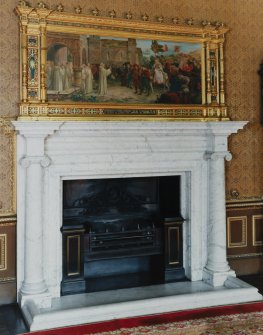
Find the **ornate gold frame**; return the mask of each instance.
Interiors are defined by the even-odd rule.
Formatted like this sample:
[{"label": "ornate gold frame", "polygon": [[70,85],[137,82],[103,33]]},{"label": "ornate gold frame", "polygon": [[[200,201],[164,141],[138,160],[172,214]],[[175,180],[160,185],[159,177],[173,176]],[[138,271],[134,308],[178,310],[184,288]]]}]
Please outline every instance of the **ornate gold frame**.
[{"label": "ornate gold frame", "polygon": [[[81,7],[75,8],[75,13],[64,12],[64,8],[60,3],[55,10],[49,9],[43,2],[39,2],[36,8],[31,7],[26,1],[20,1],[19,5],[15,10],[20,19],[20,45],[21,55],[20,60],[21,78],[21,88],[20,119],[60,119],[117,120],[141,119],[154,120],[158,119],[173,120],[191,120],[212,121],[229,120],[225,99],[224,82],[224,55],[223,51],[225,35],[228,30],[223,24],[217,23],[203,22],[198,26],[194,25],[191,19],[180,25],[177,19],[171,19],[171,23],[164,23],[163,17],[159,17],[157,22],[149,22],[146,14],[142,17],[142,21],[131,19],[132,15],[127,14],[125,19],[116,18],[115,10],[109,13],[109,17],[99,17],[99,10],[93,10],[91,15],[81,14]],[[69,103],[51,102],[47,101],[46,77],[46,59],[47,54],[46,41],[47,33],[57,33],[86,34],[102,36],[127,37],[162,40],[167,41],[197,43],[202,44],[202,67],[201,71],[202,83],[202,105],[181,105],[159,104],[149,105],[81,103]],[[28,73],[30,59],[29,55],[34,54],[37,74],[34,80],[30,80]],[[212,73],[215,74],[212,80]]]}]

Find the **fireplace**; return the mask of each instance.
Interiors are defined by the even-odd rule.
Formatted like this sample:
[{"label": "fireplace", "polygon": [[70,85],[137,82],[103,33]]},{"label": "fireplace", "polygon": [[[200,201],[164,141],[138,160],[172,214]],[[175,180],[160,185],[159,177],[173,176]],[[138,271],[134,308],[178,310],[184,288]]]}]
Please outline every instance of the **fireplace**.
[{"label": "fireplace", "polygon": [[186,279],[183,266],[182,228],[184,220],[180,212],[180,176],[162,176],[160,177],[152,177],[76,180],[68,180],[63,182],[63,224],[62,228],[63,240],[63,279],[61,285],[62,295],[67,294],[115,289],[164,283]]},{"label": "fireplace", "polygon": [[[255,288],[247,285],[235,278],[235,273],[229,267],[226,255],[225,186],[224,160],[232,158],[227,149],[227,139],[229,135],[236,132],[244,126],[246,122],[211,122],[131,121],[127,122],[115,121],[108,122],[102,121],[19,121],[13,122],[17,132],[17,186],[18,200],[17,213],[18,217],[17,232],[17,281],[18,301],[31,330],[96,321],[183,309],[257,300],[262,298]],[[80,208],[77,206],[63,210],[63,190],[71,183],[82,181],[91,181],[112,180],[132,180],[142,178],[154,178],[156,184],[172,175],[176,184],[180,184],[180,200],[172,206],[176,211],[163,216],[157,206],[162,207],[151,192],[145,198],[151,199],[146,201],[129,201],[135,208],[144,207],[150,209],[145,217],[138,216],[130,225],[133,234],[134,221],[139,220],[144,232],[155,233],[160,229],[165,236],[165,229],[181,227],[181,270],[186,279],[181,282],[176,282],[117,290],[117,295],[106,291],[60,296],[63,291],[63,283],[74,278],[65,276],[63,261],[63,242],[67,236],[66,222],[71,213]],[[91,206],[85,206],[87,223],[80,223],[79,237],[69,239],[69,245],[77,245],[78,238],[86,246],[84,252],[86,259],[107,252],[102,249],[95,251],[91,233],[95,232],[99,238],[105,237],[106,227],[101,232],[93,227],[100,217],[92,218]],[[155,244],[140,246],[155,254],[165,249],[164,243],[155,238]],[[86,286],[85,269],[88,265],[84,262],[84,279],[73,261],[69,259],[70,272],[76,272],[81,285]],[[151,280],[152,275],[149,258],[145,258],[138,268],[137,274],[145,266]],[[164,267],[164,279],[169,272],[161,252],[158,256],[160,268]],[[122,210],[112,204],[108,218]],[[64,293],[76,290],[73,283],[71,287],[67,286]],[[76,200],[85,204],[85,197],[81,196]],[[133,198],[135,194],[126,193],[125,198]],[[176,246],[177,235],[174,235],[172,246]],[[89,199],[91,204],[97,203],[95,194],[93,200]],[[101,266],[93,269],[89,273],[101,270]],[[145,235],[141,235],[141,241],[145,242]],[[173,183],[169,178],[166,187]],[[122,234],[123,223],[118,228]],[[123,207],[129,207],[124,200]],[[124,237],[128,230],[124,227]],[[144,255],[140,257],[149,257],[155,255]],[[116,261],[117,257],[113,257],[112,263]],[[64,208],[69,204],[64,201]],[[134,259],[130,264],[136,265]],[[94,278],[101,274],[95,273]],[[151,217],[154,211],[157,215]],[[117,251],[111,250],[112,255]]]}]

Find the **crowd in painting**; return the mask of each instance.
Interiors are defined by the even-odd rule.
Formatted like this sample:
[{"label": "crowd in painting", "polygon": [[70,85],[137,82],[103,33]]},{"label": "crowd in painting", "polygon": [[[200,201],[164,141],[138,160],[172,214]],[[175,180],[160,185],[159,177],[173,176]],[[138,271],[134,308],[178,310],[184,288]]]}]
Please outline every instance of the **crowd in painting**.
[{"label": "crowd in painting", "polygon": [[80,85],[76,88],[72,62],[61,64],[53,64],[53,62],[48,62],[47,67],[47,89],[55,91],[62,92],[73,88],[82,94],[83,97],[91,95],[103,96],[107,96],[110,87],[125,87],[133,92],[134,95],[154,96],[155,102],[164,103],[194,103],[192,104],[201,103],[201,86],[200,63],[193,57],[186,55],[178,61],[162,56],[151,57],[151,61],[145,62],[142,65],[125,62],[120,66],[101,63],[99,64],[82,64],[80,72]]},{"label": "crowd in painting", "polygon": [[175,103],[189,103],[196,93],[200,94],[201,89],[200,68],[194,61],[190,61],[181,66],[177,63],[172,63],[166,60],[162,62],[160,58],[155,58],[153,65],[144,65],[140,66],[137,64],[132,65],[129,63],[125,63],[119,68],[116,71],[122,86],[126,86],[134,89],[134,93],[148,95],[156,93],[159,93],[159,102],[170,102],[168,101],[161,101],[169,98],[173,99]]}]

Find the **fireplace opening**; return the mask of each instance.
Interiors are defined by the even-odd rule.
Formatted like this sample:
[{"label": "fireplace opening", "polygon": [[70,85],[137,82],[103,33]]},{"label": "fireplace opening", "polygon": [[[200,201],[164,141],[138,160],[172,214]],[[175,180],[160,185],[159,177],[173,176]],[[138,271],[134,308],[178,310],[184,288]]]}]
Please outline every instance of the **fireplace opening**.
[{"label": "fireplace opening", "polygon": [[184,221],[181,215],[180,202],[180,176],[160,176],[155,177],[118,178],[106,179],[78,180],[63,180],[63,225],[61,229],[63,245],[63,276],[61,284],[61,295],[85,292],[90,292],[157,284],[175,281],[186,280],[183,265],[182,226]]}]

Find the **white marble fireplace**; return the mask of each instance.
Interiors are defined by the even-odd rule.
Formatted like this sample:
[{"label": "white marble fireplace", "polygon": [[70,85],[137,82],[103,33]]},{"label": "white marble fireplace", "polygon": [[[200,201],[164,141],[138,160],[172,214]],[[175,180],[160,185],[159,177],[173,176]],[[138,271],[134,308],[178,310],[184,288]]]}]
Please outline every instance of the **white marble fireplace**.
[{"label": "white marble fireplace", "polygon": [[[18,196],[17,255],[17,281],[18,300],[31,330],[112,319],[114,318],[165,312],[175,310],[259,300],[263,297],[254,288],[236,279],[235,274],[229,267],[226,255],[225,184],[224,161],[232,159],[227,147],[227,137],[243,128],[246,122],[176,122],[162,121],[158,122],[132,121],[128,122],[104,121],[81,122],[75,121],[17,121],[13,123],[17,132],[17,192]],[[185,273],[190,282],[160,285],[151,292],[151,288],[124,289],[117,292],[105,292],[75,295],[71,297],[60,297],[60,287],[62,276],[62,238],[60,229],[62,225],[62,180],[151,176],[163,176],[181,175],[181,211],[185,220],[183,234],[183,254]]]}]

